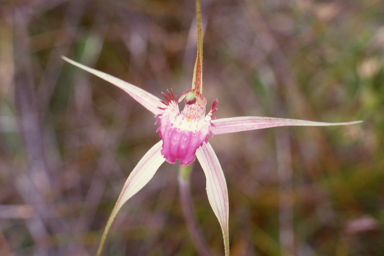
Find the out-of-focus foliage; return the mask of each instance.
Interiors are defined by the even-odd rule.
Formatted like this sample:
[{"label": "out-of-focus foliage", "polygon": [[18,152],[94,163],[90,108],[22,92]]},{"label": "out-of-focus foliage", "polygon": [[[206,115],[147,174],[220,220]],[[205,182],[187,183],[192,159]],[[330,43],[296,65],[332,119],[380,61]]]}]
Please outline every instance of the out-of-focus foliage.
[{"label": "out-of-focus foliage", "polygon": [[[219,98],[217,117],[245,115],[261,115],[332,122],[364,120],[362,125],[326,128],[281,128],[218,136],[210,139],[218,155],[227,178],[230,202],[230,226],[232,255],[384,255],[384,57],[384,3],[378,0],[333,1],[297,0],[273,0],[265,1],[243,0],[211,0],[201,2],[204,27],[204,93],[209,102]],[[65,63],[60,54],[128,81],[160,97],[160,92],[172,87],[177,96],[190,89],[196,50],[193,1],[132,0],[95,1],[89,0],[16,0],[0,2],[0,255],[94,255],[104,226],[125,179],[144,153],[159,139],[152,115],[119,89]],[[177,166],[164,164],[154,179],[123,208],[112,227],[104,253],[108,255],[196,255],[183,218],[177,192]],[[219,254],[223,254],[221,232],[206,198],[204,174],[197,163],[192,176],[192,190],[198,220],[210,247]]]}]

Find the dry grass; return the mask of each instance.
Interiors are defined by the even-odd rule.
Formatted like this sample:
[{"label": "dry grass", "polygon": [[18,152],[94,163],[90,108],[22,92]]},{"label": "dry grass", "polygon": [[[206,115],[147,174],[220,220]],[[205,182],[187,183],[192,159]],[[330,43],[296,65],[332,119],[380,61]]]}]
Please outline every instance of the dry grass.
[{"label": "dry grass", "polygon": [[[218,136],[210,140],[218,155],[227,178],[230,202],[230,224],[232,255],[384,255],[384,249],[384,118],[384,4],[379,0],[334,1],[294,0],[290,1],[202,0],[202,10],[205,29],[204,46],[204,93],[210,104],[215,98],[219,99],[217,117],[245,115],[260,115],[334,122],[364,120],[362,125],[327,128],[281,128]],[[0,255],[94,255],[104,226],[125,179],[144,153],[159,139],[152,115],[119,89],[65,63],[60,54],[128,81],[160,97],[160,92],[172,88],[178,96],[190,88],[195,54],[194,1],[123,1],[61,0],[9,1],[5,0],[0,6]],[[177,193],[177,166],[164,164],[152,181],[123,208],[111,229],[104,255],[196,255],[183,219]],[[220,255],[223,249],[220,229],[206,197],[204,175],[197,163],[192,178],[192,187],[197,216],[210,247]]]}]

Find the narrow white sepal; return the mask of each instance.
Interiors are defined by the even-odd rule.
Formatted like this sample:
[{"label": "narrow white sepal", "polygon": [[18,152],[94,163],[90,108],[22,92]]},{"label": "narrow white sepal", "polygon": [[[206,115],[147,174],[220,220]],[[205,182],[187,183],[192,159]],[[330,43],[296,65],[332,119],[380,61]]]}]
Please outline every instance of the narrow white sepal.
[{"label": "narrow white sepal", "polygon": [[125,183],[117,201],[111,214],[108,221],[102,236],[97,255],[100,255],[105,239],[108,233],[110,227],[119,210],[124,204],[128,200],[145,186],[152,178],[158,169],[165,160],[161,153],[162,141],[160,141],[152,147],[143,157],[136,166],[130,174]]},{"label": "narrow white sepal", "polygon": [[205,174],[206,178],[206,189],[209,201],[210,204],[218,220],[222,230],[223,238],[224,242],[225,254],[227,256],[229,255],[229,229],[228,225],[229,217],[229,206],[228,197],[227,186],[224,174],[218,159],[210,143],[203,143],[201,147],[198,148],[196,152],[196,156]]},{"label": "narrow white sepal", "polygon": [[211,121],[213,125],[211,128],[213,135],[232,133],[253,130],[285,126],[329,126],[350,125],[360,123],[363,121],[344,122],[338,123],[316,122],[312,121],[293,119],[278,118],[268,117],[246,116],[244,117],[237,117],[216,119]]},{"label": "narrow white sepal", "polygon": [[159,107],[164,107],[164,105],[159,98],[148,92],[136,86],[122,80],[100,71],[88,67],[69,59],[64,56],[62,56],[63,59],[71,64],[84,70],[120,88],[130,95],[134,99],[143,106],[154,114],[157,115],[163,112]]}]

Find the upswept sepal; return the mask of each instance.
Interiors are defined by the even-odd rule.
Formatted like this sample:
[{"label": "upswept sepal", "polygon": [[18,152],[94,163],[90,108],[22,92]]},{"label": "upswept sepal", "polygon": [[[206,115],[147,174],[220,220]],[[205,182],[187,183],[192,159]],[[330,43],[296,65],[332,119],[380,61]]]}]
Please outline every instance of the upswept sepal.
[{"label": "upswept sepal", "polygon": [[160,99],[152,94],[138,87],[120,79],[105,73],[83,65],[67,58],[68,57],[62,56],[62,58],[69,63],[90,73],[108,82],[109,82],[123,90],[139,103],[147,109],[156,115],[160,114],[163,111],[159,108],[163,105]]},{"label": "upswept sepal", "polygon": [[194,69],[192,84],[192,89],[195,89],[197,92],[202,93],[203,86],[202,84],[202,80],[203,58],[203,45],[202,28],[200,4],[200,0],[196,0],[196,11],[197,33],[198,38],[197,43],[197,55],[195,64]]}]

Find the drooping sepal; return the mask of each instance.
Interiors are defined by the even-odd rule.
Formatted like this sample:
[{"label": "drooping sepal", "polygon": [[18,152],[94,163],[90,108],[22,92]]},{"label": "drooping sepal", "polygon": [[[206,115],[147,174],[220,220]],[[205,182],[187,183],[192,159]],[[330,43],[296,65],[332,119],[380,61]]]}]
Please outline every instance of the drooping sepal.
[{"label": "drooping sepal", "polygon": [[222,232],[224,245],[225,255],[229,256],[229,229],[228,225],[229,219],[229,204],[226,180],[222,169],[218,159],[210,143],[204,143],[201,147],[197,149],[196,154],[198,160],[205,174],[206,178],[206,188],[208,199],[213,211],[219,222]]},{"label": "drooping sepal", "polygon": [[146,153],[133,170],[127,179],[111,214],[109,218],[101,239],[98,250],[97,255],[101,255],[101,252],[107,235],[110,227],[117,214],[126,201],[128,200],[145,186],[152,178],[158,169],[165,160],[160,152],[162,144],[162,141],[160,141],[156,144]]}]

